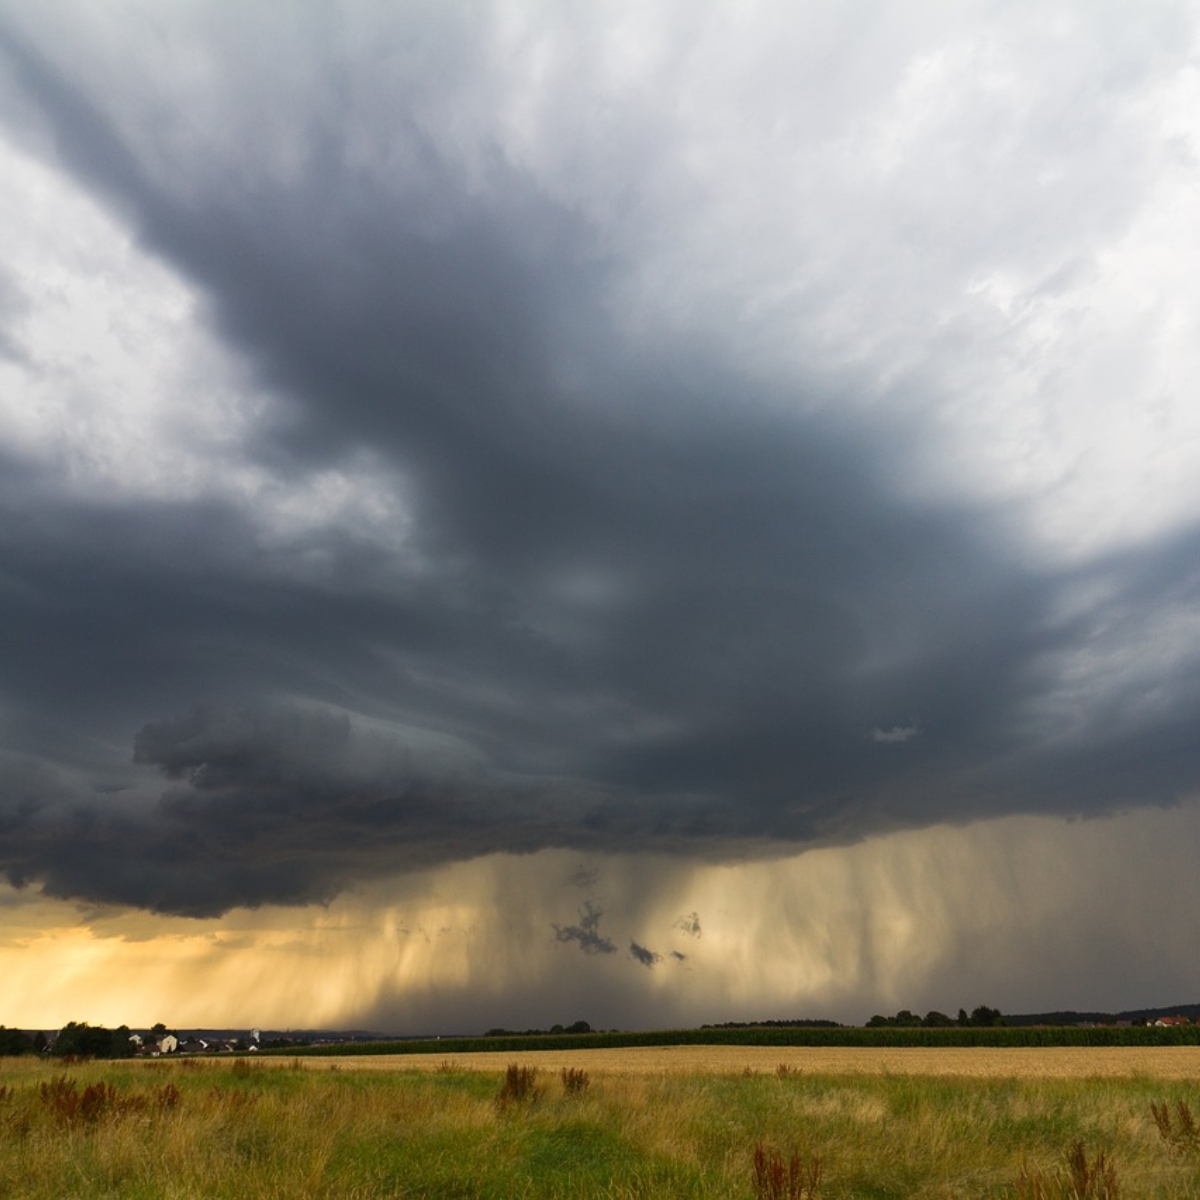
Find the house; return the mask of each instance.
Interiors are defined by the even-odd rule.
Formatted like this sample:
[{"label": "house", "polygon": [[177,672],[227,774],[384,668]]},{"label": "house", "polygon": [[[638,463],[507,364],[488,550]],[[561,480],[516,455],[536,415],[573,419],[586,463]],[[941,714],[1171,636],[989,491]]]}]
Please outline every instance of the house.
[{"label": "house", "polygon": [[177,1050],[179,1045],[177,1037],[172,1034],[166,1034],[159,1042],[158,1046],[159,1052],[164,1054],[173,1052]]},{"label": "house", "polygon": [[1157,1027],[1165,1027],[1186,1026],[1192,1024],[1188,1017],[1180,1015],[1171,1015],[1158,1018],[1153,1024]]}]

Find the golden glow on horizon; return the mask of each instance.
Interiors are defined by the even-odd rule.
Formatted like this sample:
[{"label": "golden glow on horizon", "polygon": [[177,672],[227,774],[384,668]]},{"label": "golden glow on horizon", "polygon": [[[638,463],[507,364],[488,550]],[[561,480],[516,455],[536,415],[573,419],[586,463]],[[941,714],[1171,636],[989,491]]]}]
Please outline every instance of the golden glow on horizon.
[{"label": "golden glow on horizon", "polygon": [[[1,891],[0,1024],[56,1029],[70,1019],[102,1024],[300,1028],[361,1026],[417,1032],[479,1031],[495,1023],[522,1027],[583,1016],[594,1024],[661,1025],[796,1014],[860,1020],[871,1011],[984,1002],[1032,1007],[1084,1006],[1088,990],[1140,970],[1146,987],[1197,987],[1191,949],[1200,903],[1189,883],[1200,842],[1200,807],[1194,804],[1082,822],[1029,817],[906,832],[766,862],[708,866],[652,856],[587,857],[559,850],[522,857],[499,856],[363,886],[323,908],[239,910],[212,921],[90,909],[11,890]],[[601,911],[597,932],[616,948],[591,954],[554,933],[578,923],[585,902]],[[1152,860],[1171,908],[1140,892],[1132,865]],[[1096,1002],[1118,1007],[1160,998],[1141,993]],[[632,956],[633,941],[660,957],[648,967]],[[698,934],[681,917],[698,913]],[[580,866],[594,870],[580,887]]]}]

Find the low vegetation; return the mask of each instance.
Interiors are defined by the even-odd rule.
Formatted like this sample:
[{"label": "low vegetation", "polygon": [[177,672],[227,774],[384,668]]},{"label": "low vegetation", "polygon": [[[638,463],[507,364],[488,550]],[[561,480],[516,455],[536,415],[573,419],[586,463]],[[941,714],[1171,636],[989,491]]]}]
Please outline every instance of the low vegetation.
[{"label": "low vegetation", "polygon": [[1005,1197],[1014,1200],[1200,1199],[1200,1167],[1195,1120],[1200,1083],[1139,1076],[1101,1079],[818,1074],[797,1070],[616,1074],[571,1067],[557,1073],[517,1060],[500,1072],[462,1069],[445,1062],[434,1070],[348,1070],[311,1060],[199,1059],[73,1063],[25,1058],[0,1060],[0,1196],[33,1200],[84,1197],[370,1200],[377,1197],[681,1198],[755,1200],[915,1197]]}]

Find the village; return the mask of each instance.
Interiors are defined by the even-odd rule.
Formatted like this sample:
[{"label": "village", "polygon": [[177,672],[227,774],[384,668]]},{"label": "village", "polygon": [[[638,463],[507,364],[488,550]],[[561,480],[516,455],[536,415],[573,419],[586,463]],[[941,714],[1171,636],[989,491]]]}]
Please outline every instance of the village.
[{"label": "village", "polygon": [[352,1031],[305,1030],[295,1031],[216,1029],[171,1030],[161,1022],[147,1028],[132,1029],[124,1024],[112,1030],[104,1026],[72,1021],[57,1031],[25,1031],[0,1028],[3,1053],[16,1055],[33,1053],[65,1059],[118,1059],[172,1056],[256,1053],[261,1050],[350,1044],[380,1040],[381,1034],[358,1030]]}]

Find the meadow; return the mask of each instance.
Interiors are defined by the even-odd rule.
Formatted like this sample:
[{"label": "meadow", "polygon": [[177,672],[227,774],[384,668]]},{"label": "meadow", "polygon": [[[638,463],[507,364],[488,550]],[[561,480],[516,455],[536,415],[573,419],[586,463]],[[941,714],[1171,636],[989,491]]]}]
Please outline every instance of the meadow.
[{"label": "meadow", "polygon": [[1035,1051],[1004,1059],[1005,1050],[915,1051],[872,1063],[860,1047],[837,1051],[670,1047],[659,1057],[616,1051],[405,1059],[188,1059],[66,1064],[29,1058],[0,1060],[0,1196],[18,1198],[322,1198],[348,1200],[389,1197],[567,1197],[824,1198],[855,1197],[1200,1198],[1200,1071],[1195,1048]]}]

